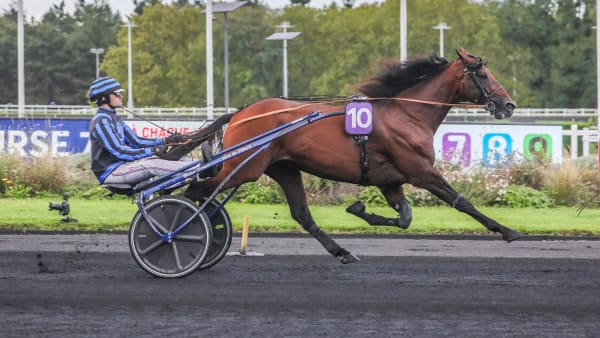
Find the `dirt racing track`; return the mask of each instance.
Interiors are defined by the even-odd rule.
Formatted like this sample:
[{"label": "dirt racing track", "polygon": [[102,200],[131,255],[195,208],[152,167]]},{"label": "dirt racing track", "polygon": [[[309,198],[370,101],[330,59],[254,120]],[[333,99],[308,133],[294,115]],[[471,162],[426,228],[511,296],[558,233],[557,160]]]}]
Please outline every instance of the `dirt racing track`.
[{"label": "dirt racing track", "polygon": [[[338,242],[361,258],[360,262],[344,266],[327,254],[315,240],[305,235],[283,236],[249,235],[249,256],[230,255],[212,268],[194,273],[185,278],[168,280],[152,277],[137,266],[128,250],[126,234],[0,234],[0,337],[361,337],[598,337],[600,333],[600,239],[527,239],[507,244],[496,238],[392,237],[335,236]],[[239,251],[239,238],[235,237],[229,253]]]}]

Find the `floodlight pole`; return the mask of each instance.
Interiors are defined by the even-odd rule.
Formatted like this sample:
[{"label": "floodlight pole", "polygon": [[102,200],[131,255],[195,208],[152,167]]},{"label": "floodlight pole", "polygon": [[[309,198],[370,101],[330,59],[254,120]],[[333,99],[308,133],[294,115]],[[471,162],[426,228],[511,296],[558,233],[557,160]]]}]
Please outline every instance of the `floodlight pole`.
[{"label": "floodlight pole", "polygon": [[[234,11],[240,7],[245,5],[247,1],[238,1],[234,2],[219,2],[214,4],[211,9],[211,13],[223,13],[224,15],[223,27],[224,43],[224,101],[225,107],[227,114],[229,111],[229,81],[228,40],[228,13]],[[208,11],[204,11],[205,14]]]},{"label": "floodlight pole", "polygon": [[444,57],[444,30],[448,29],[448,30],[452,28],[449,26],[447,26],[446,22],[440,22],[437,26],[431,27],[434,29],[439,29],[440,33],[440,57]]},{"label": "floodlight pole", "polygon": [[224,25],[223,29],[224,33],[224,87],[224,99],[225,109],[226,109],[225,113],[229,113],[229,77],[228,54],[228,27],[227,12],[224,12]]},{"label": "floodlight pole", "polygon": [[128,91],[127,95],[128,99],[127,108],[133,108],[134,106],[133,83],[132,76],[132,44],[131,29],[136,26],[130,18],[127,24],[123,26],[128,28]]},{"label": "floodlight pole", "polygon": [[91,48],[90,51],[91,53],[95,54],[96,68],[95,66],[96,75],[96,79],[99,78],[99,55],[105,52],[103,48]]},{"label": "floodlight pole", "polygon": [[302,33],[298,32],[288,32],[286,28],[294,27],[289,24],[289,22],[285,21],[280,25],[276,27],[282,28],[284,32],[275,33],[266,38],[268,40],[283,40],[283,84],[282,82],[283,90],[283,97],[288,98],[288,85],[287,62],[287,40],[293,39]]},{"label": "floodlight pole", "polygon": [[400,3],[400,60],[404,62],[407,58],[407,17],[406,0],[401,0]]},{"label": "floodlight pole", "polygon": [[24,63],[24,21],[23,0],[19,0],[18,3],[18,69],[18,117],[20,118],[24,117],[25,95],[25,86]]},{"label": "floodlight pole", "polygon": [[207,0],[206,3],[206,69],[206,75],[207,87],[206,92],[207,108],[207,120],[214,120],[214,104],[213,73],[213,50],[212,27],[212,0]]},{"label": "floodlight pole", "polygon": [[[288,97],[288,83],[287,62],[287,39],[283,39],[283,97],[286,98]],[[283,33],[286,33],[288,26],[289,28],[294,27],[290,25],[288,21],[284,21],[279,27],[283,29]]]}]

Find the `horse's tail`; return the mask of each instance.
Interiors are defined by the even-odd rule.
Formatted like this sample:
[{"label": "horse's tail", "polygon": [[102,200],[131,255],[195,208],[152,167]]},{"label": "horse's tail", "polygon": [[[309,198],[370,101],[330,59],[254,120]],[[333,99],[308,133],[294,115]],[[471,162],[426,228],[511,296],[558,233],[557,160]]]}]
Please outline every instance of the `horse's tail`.
[{"label": "horse's tail", "polygon": [[187,142],[181,144],[171,145],[165,154],[160,157],[169,160],[178,160],[190,152],[202,143],[220,131],[222,127],[230,121],[234,114],[235,113],[228,113],[219,117],[208,126],[197,130],[188,134],[189,138]]},{"label": "horse's tail", "polygon": [[227,124],[231,119],[235,113],[229,113],[223,115],[219,117],[209,125],[207,127],[200,129],[188,134],[192,142],[202,142],[217,132],[222,129],[223,125]]}]

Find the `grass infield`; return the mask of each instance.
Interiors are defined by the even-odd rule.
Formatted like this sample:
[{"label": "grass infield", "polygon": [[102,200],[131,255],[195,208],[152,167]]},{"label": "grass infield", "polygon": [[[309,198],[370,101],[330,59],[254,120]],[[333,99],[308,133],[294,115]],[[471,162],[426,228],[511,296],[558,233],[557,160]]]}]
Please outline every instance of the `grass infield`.
[{"label": "grass infield", "polygon": [[[0,229],[11,230],[89,231],[126,231],[137,209],[132,200],[123,199],[111,200],[90,200],[73,198],[69,200],[71,209],[70,216],[79,222],[63,223],[58,212],[48,210],[48,202],[61,203],[61,198],[49,199],[36,198],[28,199],[14,199],[2,198],[0,202]],[[311,212],[316,222],[325,230],[331,233],[402,234],[490,234],[484,227],[467,215],[448,207],[413,207],[413,222],[408,230],[391,227],[376,227],[370,226],[360,219],[345,212],[345,206],[311,206]],[[485,214],[501,223],[525,234],[534,235],[600,235],[600,209],[586,208],[578,218],[576,208],[563,207],[548,209],[508,208],[487,208],[479,208]],[[305,232],[290,216],[287,205],[262,205],[235,203],[231,202],[226,206],[234,225],[234,231],[241,231],[244,216],[249,216],[251,232]],[[395,213],[390,207],[367,208],[367,212],[371,212],[394,218]]]}]

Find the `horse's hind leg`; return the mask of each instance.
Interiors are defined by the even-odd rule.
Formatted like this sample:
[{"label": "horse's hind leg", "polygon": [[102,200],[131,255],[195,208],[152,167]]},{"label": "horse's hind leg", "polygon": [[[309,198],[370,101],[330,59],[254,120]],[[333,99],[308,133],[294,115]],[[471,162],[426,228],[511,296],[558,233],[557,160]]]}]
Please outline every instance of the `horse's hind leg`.
[{"label": "horse's hind leg", "polygon": [[404,229],[408,228],[412,220],[412,212],[409,204],[404,195],[402,185],[398,184],[397,185],[385,186],[380,188],[388,203],[392,208],[398,212],[398,218],[388,218],[378,215],[366,212],[366,207],[361,201],[357,201],[346,209],[346,211],[361,218],[371,225],[376,226],[382,225],[385,226],[396,226]]},{"label": "horse's hind leg", "polygon": [[265,173],[276,181],[282,188],[285,194],[290,209],[291,215],[304,229],[322,244],[325,249],[335,257],[340,257],[342,263],[346,264],[355,262],[360,259],[343,248],[337,243],[325,232],[320,229],[313,219],[308,208],[300,171],[295,168],[290,164],[281,162],[272,165],[267,169]]}]

